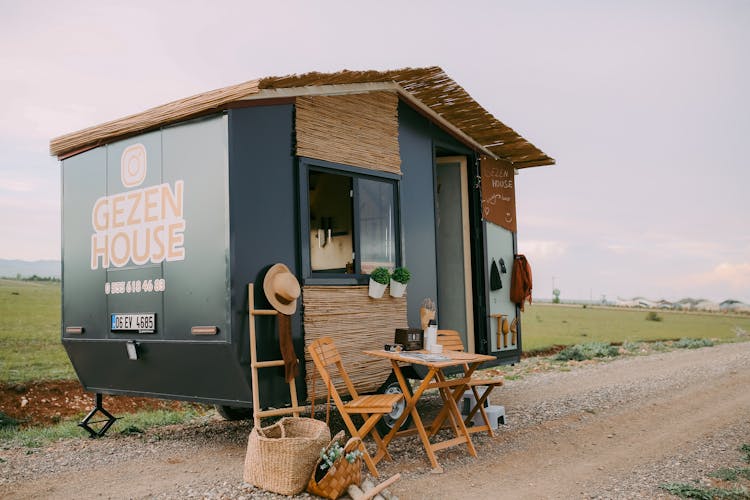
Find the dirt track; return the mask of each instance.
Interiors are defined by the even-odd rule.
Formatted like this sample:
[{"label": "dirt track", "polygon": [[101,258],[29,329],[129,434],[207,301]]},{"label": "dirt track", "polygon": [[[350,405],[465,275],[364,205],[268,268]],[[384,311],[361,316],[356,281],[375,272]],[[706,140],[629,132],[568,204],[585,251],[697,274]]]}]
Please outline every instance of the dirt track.
[{"label": "dirt track", "polygon": [[[750,441],[750,342],[716,347],[678,351],[578,367],[569,372],[547,372],[508,382],[492,403],[506,405],[509,424],[501,428],[498,437],[474,436],[479,458],[468,457],[460,447],[437,454],[446,473],[433,475],[416,442],[404,440],[404,455],[393,452],[396,461],[379,465],[383,478],[400,471],[405,477],[391,490],[401,498],[556,498],[607,497],[622,498],[667,496],[658,486],[662,482],[697,480],[716,468],[737,463],[739,446]],[[241,481],[247,426],[213,421],[139,436],[114,436],[100,441],[76,440],[59,443],[27,456],[25,449],[0,450],[0,498],[74,498],[99,495],[112,498],[153,496],[176,498],[191,497],[227,498],[265,496]]]}]

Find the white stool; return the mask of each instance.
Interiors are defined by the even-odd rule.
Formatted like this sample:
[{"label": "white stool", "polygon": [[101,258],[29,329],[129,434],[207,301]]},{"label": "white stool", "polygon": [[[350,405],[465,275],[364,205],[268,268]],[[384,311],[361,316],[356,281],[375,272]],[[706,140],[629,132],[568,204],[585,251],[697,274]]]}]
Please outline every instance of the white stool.
[{"label": "white stool", "polygon": [[[471,389],[466,389],[459,404],[459,408],[464,418],[469,412],[476,404],[476,399]],[[481,399],[481,397],[487,389],[487,386],[477,386],[476,388],[477,392]],[[486,409],[489,405],[489,397],[484,401],[483,405]]]},{"label": "white stool", "polygon": [[[505,410],[504,406],[495,405],[485,406],[484,409],[489,421],[491,429],[496,430],[498,427],[498,422],[505,426]],[[475,426],[484,425],[481,413],[477,412],[473,418],[473,423]]]}]

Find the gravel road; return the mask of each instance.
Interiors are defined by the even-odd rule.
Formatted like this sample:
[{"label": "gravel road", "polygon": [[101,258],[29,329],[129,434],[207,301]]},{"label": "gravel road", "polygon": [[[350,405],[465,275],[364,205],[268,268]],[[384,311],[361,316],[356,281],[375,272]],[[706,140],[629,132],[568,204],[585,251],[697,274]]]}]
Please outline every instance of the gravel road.
[{"label": "gravel road", "polygon": [[[461,446],[437,453],[445,473],[433,475],[416,436],[395,441],[389,448],[395,461],[378,464],[382,478],[401,471],[403,478],[390,490],[401,498],[649,498],[670,497],[657,486],[662,483],[699,481],[718,467],[739,465],[739,446],[750,441],[750,342],[691,350],[683,350],[577,366],[568,371],[543,372],[509,382],[493,394],[493,404],[505,405],[508,422],[495,437],[473,435],[479,458],[469,457]],[[33,450],[18,448],[0,449],[0,498],[74,498],[99,496],[109,498],[277,498],[242,482],[242,467],[250,424],[225,422],[208,418],[188,425],[157,429],[135,436],[112,435],[100,440],[72,439]]]}]

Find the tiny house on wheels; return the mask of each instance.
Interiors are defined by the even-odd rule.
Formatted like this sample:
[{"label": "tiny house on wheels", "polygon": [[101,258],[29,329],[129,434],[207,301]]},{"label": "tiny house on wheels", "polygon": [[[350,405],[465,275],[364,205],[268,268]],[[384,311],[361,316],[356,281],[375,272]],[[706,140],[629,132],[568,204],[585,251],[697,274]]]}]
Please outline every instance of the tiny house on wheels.
[{"label": "tiny house on wheels", "polygon": [[[260,389],[262,408],[290,404],[283,368],[264,370],[257,381],[251,378],[248,304],[270,308],[261,284],[272,265],[283,263],[301,284],[299,305],[291,316],[292,345],[302,365],[296,382],[304,401],[313,389],[313,369],[305,346],[321,336],[334,337],[359,392],[374,392],[395,385],[388,364],[361,353],[394,340],[395,328],[420,327],[420,306],[427,297],[435,303],[438,328],[458,331],[467,350],[496,356],[499,363],[519,360],[522,344],[519,306],[509,296],[516,245],[515,178],[522,169],[553,164],[554,160],[482,108],[469,94],[438,67],[384,71],[348,71],[263,78],[197,95],[51,140],[50,151],[62,161],[63,344],[84,388],[96,394],[100,411],[102,394],[145,396],[216,404],[226,417],[236,416],[252,407],[252,383]],[[368,275],[377,267],[393,268],[407,266],[412,276],[404,297],[368,297]],[[276,317],[253,317],[259,359],[278,359],[280,347]],[[251,282],[254,297],[247,299]]]}]

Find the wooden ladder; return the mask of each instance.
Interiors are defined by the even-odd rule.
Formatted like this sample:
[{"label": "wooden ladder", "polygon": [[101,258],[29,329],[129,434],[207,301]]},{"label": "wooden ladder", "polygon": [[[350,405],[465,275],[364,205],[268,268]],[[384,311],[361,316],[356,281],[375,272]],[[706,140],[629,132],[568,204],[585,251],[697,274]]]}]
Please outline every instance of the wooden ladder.
[{"label": "wooden ladder", "polygon": [[289,414],[299,417],[300,412],[307,408],[298,405],[296,386],[295,379],[292,379],[289,383],[291,402],[292,406],[283,408],[264,410],[260,410],[259,383],[258,370],[262,368],[280,367],[284,365],[284,359],[276,360],[258,361],[257,354],[255,324],[255,316],[278,316],[278,311],[271,309],[255,309],[254,304],[254,286],[251,282],[248,286],[248,312],[251,358],[253,404],[254,424],[257,428],[261,426],[261,418]]}]

